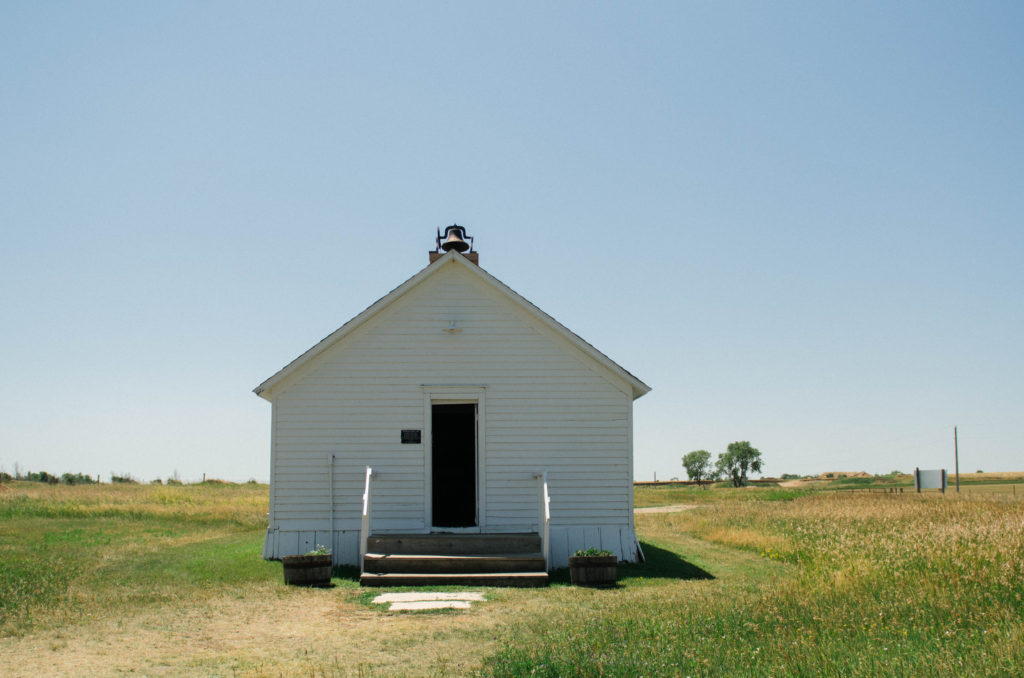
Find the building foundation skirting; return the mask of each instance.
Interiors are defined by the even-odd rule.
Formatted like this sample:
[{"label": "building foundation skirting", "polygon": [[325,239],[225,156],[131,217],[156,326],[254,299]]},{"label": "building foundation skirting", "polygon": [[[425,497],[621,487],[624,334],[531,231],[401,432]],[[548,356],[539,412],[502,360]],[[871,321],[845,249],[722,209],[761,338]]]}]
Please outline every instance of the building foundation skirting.
[{"label": "building foundation skirting", "polygon": [[[620,562],[635,563],[642,559],[633,526],[558,526],[552,525],[550,529],[550,569],[568,568],[568,559],[576,550],[592,548],[610,551],[617,556]],[[359,565],[359,544],[361,535],[358,530],[335,530],[332,535],[329,530],[292,530],[284,531],[268,527],[262,551],[262,557],[267,560],[278,560],[284,556],[302,554],[315,549],[319,545],[330,546],[334,565]]]}]

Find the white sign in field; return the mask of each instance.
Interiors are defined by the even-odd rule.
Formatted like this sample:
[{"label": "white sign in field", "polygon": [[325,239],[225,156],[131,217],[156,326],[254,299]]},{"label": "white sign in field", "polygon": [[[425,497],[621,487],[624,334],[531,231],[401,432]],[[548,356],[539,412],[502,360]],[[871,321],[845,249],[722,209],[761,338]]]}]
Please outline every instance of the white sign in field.
[{"label": "white sign in field", "polygon": [[915,467],[914,477],[915,483],[915,489],[919,492],[923,489],[938,489],[944,492],[947,486],[947,473],[945,469],[929,470],[923,470]]}]

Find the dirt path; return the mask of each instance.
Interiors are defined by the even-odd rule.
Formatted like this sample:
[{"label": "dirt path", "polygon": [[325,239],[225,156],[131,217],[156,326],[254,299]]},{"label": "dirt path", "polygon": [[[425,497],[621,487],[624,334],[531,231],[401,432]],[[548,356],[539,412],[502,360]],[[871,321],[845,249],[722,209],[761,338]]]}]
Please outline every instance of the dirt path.
[{"label": "dirt path", "polygon": [[663,513],[678,512],[698,508],[699,505],[693,504],[675,504],[671,505],[659,506],[651,507],[637,508],[633,511],[638,514],[657,513]]},{"label": "dirt path", "polygon": [[0,638],[0,654],[3,658],[2,676],[13,678],[42,676],[97,677],[131,674],[145,676],[230,676],[234,677],[307,676],[367,676],[460,674],[474,671],[481,657],[497,648],[495,627],[502,619],[502,605],[487,603],[458,614],[438,615],[383,613],[357,603],[358,590],[332,589],[280,592],[270,585],[216,598],[196,606],[150,608],[128,617],[41,631],[23,638]]}]

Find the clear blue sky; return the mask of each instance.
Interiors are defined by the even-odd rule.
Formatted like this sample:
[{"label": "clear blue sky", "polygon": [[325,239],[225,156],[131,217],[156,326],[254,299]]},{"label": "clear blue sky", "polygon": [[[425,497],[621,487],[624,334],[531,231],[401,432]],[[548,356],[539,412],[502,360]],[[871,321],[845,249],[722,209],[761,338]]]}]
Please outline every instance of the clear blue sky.
[{"label": "clear blue sky", "polygon": [[654,387],[635,407],[636,477],[682,477],[681,454],[702,447],[717,455],[732,440],[749,440],[765,454],[767,473],[952,467],[952,428],[959,425],[962,471],[1024,469],[1024,3],[675,2],[659,3],[7,3],[0,12],[0,468],[169,477],[269,478],[269,406],[250,389],[424,265],[436,227],[458,221],[476,236],[484,267]]}]

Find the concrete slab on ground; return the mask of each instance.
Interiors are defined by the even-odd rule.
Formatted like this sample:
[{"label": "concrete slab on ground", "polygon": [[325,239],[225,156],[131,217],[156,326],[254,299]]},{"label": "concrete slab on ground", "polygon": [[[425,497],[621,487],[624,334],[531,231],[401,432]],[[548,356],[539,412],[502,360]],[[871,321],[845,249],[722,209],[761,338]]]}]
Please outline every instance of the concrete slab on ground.
[{"label": "concrete slab on ground", "polygon": [[469,609],[471,605],[470,601],[452,600],[435,600],[433,601],[424,601],[394,602],[390,604],[389,610],[396,611],[443,609]]},{"label": "concrete slab on ground", "polygon": [[405,592],[401,593],[390,593],[378,595],[372,602],[378,604],[400,602],[431,601],[450,601],[454,600],[463,601],[484,601],[485,599],[482,593],[476,592]]}]

